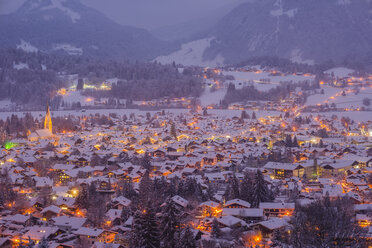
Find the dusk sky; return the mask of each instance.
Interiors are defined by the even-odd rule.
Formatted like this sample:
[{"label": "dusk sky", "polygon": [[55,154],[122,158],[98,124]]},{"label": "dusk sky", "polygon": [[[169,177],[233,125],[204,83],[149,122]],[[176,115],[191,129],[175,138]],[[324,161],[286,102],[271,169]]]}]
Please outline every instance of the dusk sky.
[{"label": "dusk sky", "polygon": [[[169,25],[169,23],[178,24],[198,19],[207,18],[209,14],[213,16],[221,14],[222,15],[228,12],[237,4],[248,0],[155,0],[99,0],[82,0],[83,3],[91,7],[93,7],[101,11],[109,17],[119,23],[126,25],[134,26],[149,29],[154,29]],[[0,0],[0,14],[7,14],[17,9],[25,0]]]}]

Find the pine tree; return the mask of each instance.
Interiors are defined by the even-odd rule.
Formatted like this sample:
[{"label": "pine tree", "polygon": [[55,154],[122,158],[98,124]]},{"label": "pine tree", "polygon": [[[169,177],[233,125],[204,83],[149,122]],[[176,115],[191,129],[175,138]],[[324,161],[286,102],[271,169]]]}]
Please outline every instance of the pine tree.
[{"label": "pine tree", "polygon": [[233,199],[240,198],[239,182],[238,179],[237,180],[235,173],[231,179],[230,184],[231,182],[231,198]]},{"label": "pine tree", "polygon": [[143,157],[141,161],[141,166],[147,170],[150,170],[151,168],[151,158],[149,154],[149,153],[146,152]]},{"label": "pine tree", "polygon": [[215,238],[219,238],[221,234],[221,233],[220,229],[219,224],[216,218],[214,218],[212,222],[211,236]]},{"label": "pine tree", "polygon": [[286,135],[285,140],[285,146],[288,147],[292,147],[293,143],[292,145],[292,140],[290,135]]},{"label": "pine tree", "polygon": [[298,141],[296,136],[295,136],[292,143],[292,146],[297,147],[299,147]]},{"label": "pine tree", "polygon": [[284,237],[280,241],[294,247],[351,247],[356,248],[367,247],[364,238],[367,230],[360,227],[358,225],[354,220],[355,213],[352,201],[346,197],[331,201],[328,194],[324,199],[320,199],[305,206],[296,205],[295,209],[295,213],[291,221],[292,229],[288,238]]},{"label": "pine tree", "polygon": [[252,119],[256,119],[257,117],[256,118],[256,113],[254,111],[252,114]]},{"label": "pine tree", "polygon": [[[28,238],[28,243],[27,248],[35,248],[35,242],[31,239],[30,235]],[[44,236],[41,241],[43,241],[43,238],[45,241]]]},{"label": "pine tree", "polygon": [[177,140],[177,135],[175,125],[173,122],[171,125],[170,131],[170,135],[173,137],[174,137],[175,140]]},{"label": "pine tree", "polygon": [[145,207],[150,200],[150,196],[152,191],[152,181],[149,176],[149,172],[147,170],[141,180],[139,187],[139,193],[140,207],[143,208]]},{"label": "pine tree", "polygon": [[84,83],[83,79],[79,78],[78,81],[78,83],[76,87],[77,90],[83,90],[84,88]]},{"label": "pine tree", "polygon": [[234,173],[234,175],[231,179],[230,177],[229,183],[226,189],[225,194],[225,200],[230,200],[238,198],[240,198],[240,195],[239,182],[235,175]]},{"label": "pine tree", "polygon": [[39,193],[38,200],[44,207],[49,206],[51,203],[51,198],[50,198],[52,191],[51,187],[47,186],[42,187]]},{"label": "pine tree", "polygon": [[249,116],[245,110],[244,109],[241,113],[241,119],[249,119]]},{"label": "pine tree", "polygon": [[176,247],[177,241],[179,236],[180,216],[179,210],[177,208],[174,202],[171,198],[168,198],[168,199],[163,206],[161,214],[160,223],[160,228],[162,232],[161,235],[161,247],[168,248],[172,248]]},{"label": "pine tree", "polygon": [[269,189],[266,182],[265,183],[264,177],[261,171],[257,169],[254,182],[254,186],[252,198],[252,207],[254,208],[258,208],[260,203],[270,201],[272,197],[271,196]]},{"label": "pine tree", "polygon": [[241,197],[241,199],[247,201],[251,203],[252,202],[253,188],[253,179],[252,181],[248,174],[245,174],[245,175],[240,187]]},{"label": "pine tree", "polygon": [[45,237],[45,235],[41,240],[39,244],[38,243],[38,248],[48,248],[49,246],[48,242]]},{"label": "pine tree", "polygon": [[79,191],[79,193],[77,197],[76,198],[75,204],[80,208],[83,209],[88,209],[89,207],[88,191],[86,187],[82,187]]},{"label": "pine tree", "polygon": [[159,231],[155,216],[155,214],[151,208],[147,208],[141,211],[138,210],[135,214],[134,217],[131,235],[130,242],[130,247],[135,248],[160,248]]},{"label": "pine tree", "polygon": [[183,230],[180,241],[178,245],[179,248],[196,248],[196,241],[194,237],[194,235],[189,226],[188,226]]}]

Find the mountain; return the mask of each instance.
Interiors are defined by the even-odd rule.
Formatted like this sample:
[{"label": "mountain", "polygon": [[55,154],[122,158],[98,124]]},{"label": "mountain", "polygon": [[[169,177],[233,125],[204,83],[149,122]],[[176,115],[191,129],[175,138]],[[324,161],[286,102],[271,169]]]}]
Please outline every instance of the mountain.
[{"label": "mountain", "polygon": [[224,16],[228,13],[238,5],[241,4],[242,0],[237,0],[233,1],[226,1],[226,3],[220,6],[216,7],[212,6],[208,9],[208,13],[205,13],[201,16],[196,16],[191,20],[181,23],[172,23],[166,26],[150,30],[150,32],[160,39],[168,41],[175,41],[190,40],[198,36],[211,28],[216,25],[220,18]]},{"label": "mountain", "polygon": [[203,61],[212,61],[223,56],[225,64],[240,62],[253,57],[271,56],[290,59],[294,62],[311,64],[328,61],[341,62],[345,60],[359,61],[372,54],[372,4],[370,0],[252,0],[240,5],[225,16],[212,28],[205,33],[203,38],[209,38],[211,43],[202,50]]},{"label": "mountain", "polygon": [[88,7],[82,4],[77,0],[27,0],[15,13],[0,16],[0,47],[5,48],[16,47],[28,51],[39,51],[59,53],[65,53],[75,55],[84,55],[93,57],[136,60],[145,60],[153,58],[166,51],[166,44],[154,37],[146,30],[132,27],[119,25],[96,10]]}]

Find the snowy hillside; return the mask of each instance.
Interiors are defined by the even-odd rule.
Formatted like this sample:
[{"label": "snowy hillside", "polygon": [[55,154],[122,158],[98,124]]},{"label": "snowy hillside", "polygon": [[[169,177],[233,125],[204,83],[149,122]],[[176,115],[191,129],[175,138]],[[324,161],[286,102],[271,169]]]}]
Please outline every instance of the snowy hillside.
[{"label": "snowy hillside", "polygon": [[372,6],[370,0],[310,0],[252,0],[240,5],[220,20],[217,25],[205,32],[205,37],[212,37],[216,38],[204,52],[203,58],[211,59],[219,55],[223,57],[225,63],[230,64],[238,63],[253,57],[260,57],[265,56],[286,58],[298,63],[313,64],[327,61],[342,62],[346,59],[354,61],[355,60],[366,59],[368,53],[372,51]]},{"label": "snowy hillside", "polygon": [[13,13],[6,15],[0,15],[0,48],[15,48],[24,50],[28,52],[35,52],[39,50],[44,52],[74,55],[82,55],[103,58],[101,57],[110,58],[136,60],[147,60],[152,59],[163,53],[168,49],[167,43],[158,40],[147,31],[143,29],[120,25],[107,17],[98,11],[83,5],[79,0],[27,0],[18,10]]},{"label": "snowy hillside", "polygon": [[155,61],[159,62],[163,64],[170,64],[174,62],[180,64],[187,66],[193,65],[214,67],[218,66],[222,66],[224,62],[224,58],[220,55],[217,55],[214,59],[210,60],[204,60],[203,55],[205,50],[210,47],[211,43],[215,38],[211,37],[212,38],[207,38],[183,44],[180,50],[165,56],[156,57]]}]

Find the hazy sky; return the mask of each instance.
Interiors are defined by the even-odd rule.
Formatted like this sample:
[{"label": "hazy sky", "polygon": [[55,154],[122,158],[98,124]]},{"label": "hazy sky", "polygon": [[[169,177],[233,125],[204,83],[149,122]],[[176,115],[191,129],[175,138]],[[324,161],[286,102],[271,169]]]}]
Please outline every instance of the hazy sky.
[{"label": "hazy sky", "polygon": [[[172,24],[183,23],[195,19],[199,19],[209,14],[219,13],[225,9],[227,13],[235,4],[243,2],[246,0],[80,0],[85,4],[91,7],[98,9],[112,19],[122,24],[133,26],[142,27],[148,29],[153,29]],[[7,14],[17,9],[25,0],[0,0],[0,14]]]}]

